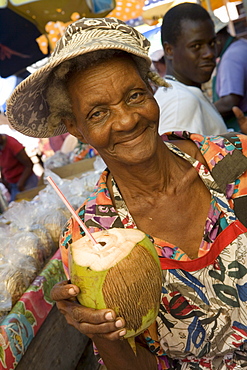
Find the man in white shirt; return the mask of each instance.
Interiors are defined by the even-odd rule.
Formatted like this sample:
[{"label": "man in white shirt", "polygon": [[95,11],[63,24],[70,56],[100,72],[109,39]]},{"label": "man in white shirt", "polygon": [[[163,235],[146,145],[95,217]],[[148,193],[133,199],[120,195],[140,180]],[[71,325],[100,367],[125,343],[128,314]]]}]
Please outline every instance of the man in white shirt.
[{"label": "man in white shirt", "polygon": [[201,89],[201,85],[209,80],[215,67],[216,52],[214,24],[209,14],[204,8],[197,4],[193,3],[182,3],[170,9],[164,17],[161,32],[162,43],[164,50],[166,62],[166,74],[165,79],[171,84],[171,88],[165,88],[161,87],[155,92],[155,97],[160,107],[160,123],[159,130],[160,134],[171,131],[181,131],[185,130],[191,132],[206,135],[217,135],[227,132],[226,126],[220,114]]}]

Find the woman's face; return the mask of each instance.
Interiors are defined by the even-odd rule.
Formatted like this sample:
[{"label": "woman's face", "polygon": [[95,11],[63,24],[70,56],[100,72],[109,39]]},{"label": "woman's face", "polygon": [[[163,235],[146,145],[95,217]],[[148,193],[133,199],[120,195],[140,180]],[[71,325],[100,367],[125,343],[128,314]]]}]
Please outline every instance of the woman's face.
[{"label": "woman's face", "polygon": [[126,163],[138,163],[146,159],[155,152],[158,133],[159,110],[151,89],[147,86],[141,77],[132,59],[121,57],[113,57],[113,58],[74,74],[71,79],[68,86],[69,94],[72,102],[72,106],[76,121],[65,122],[69,131],[75,136],[91,144],[99,153],[109,166],[112,161]]}]

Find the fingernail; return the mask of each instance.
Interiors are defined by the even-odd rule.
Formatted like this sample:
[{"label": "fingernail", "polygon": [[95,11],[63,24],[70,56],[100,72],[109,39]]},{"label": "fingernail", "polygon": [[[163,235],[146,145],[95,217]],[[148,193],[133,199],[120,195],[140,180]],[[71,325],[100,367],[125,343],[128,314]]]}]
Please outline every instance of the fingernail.
[{"label": "fingernail", "polygon": [[125,329],[119,332],[119,336],[121,336],[121,337],[125,335],[126,334],[126,330]]},{"label": "fingernail", "polygon": [[71,289],[70,287],[68,291],[69,293],[69,294],[73,296],[77,295],[77,293],[73,287],[71,287]]},{"label": "fingernail", "polygon": [[119,319],[115,322],[115,326],[119,328],[123,326],[123,324],[121,320]]},{"label": "fingernail", "polygon": [[112,312],[107,312],[105,315],[105,319],[111,321],[109,320],[113,320],[113,317]]}]

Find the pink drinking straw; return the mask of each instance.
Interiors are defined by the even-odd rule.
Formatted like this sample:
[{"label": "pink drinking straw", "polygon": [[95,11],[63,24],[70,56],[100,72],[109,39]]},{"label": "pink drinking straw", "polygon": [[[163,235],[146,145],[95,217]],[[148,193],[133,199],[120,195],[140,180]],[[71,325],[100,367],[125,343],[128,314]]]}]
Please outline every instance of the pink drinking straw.
[{"label": "pink drinking straw", "polygon": [[[47,179],[48,181],[51,185],[62,200],[69,210],[73,216],[82,228],[87,236],[90,238],[93,243],[93,245],[98,246],[98,244],[89,231],[86,226],[77,214],[69,202],[61,191],[50,176],[48,176]],[[98,249],[97,246],[96,249]]]}]

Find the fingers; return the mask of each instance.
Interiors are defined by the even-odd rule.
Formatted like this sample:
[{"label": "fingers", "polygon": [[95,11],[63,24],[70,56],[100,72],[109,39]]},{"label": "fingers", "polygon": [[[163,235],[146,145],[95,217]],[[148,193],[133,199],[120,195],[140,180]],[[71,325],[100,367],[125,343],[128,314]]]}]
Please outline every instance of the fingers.
[{"label": "fingers", "polygon": [[245,118],[244,114],[240,108],[236,106],[235,105],[232,109],[233,113],[234,113],[237,119],[241,119]]},{"label": "fingers", "polygon": [[91,324],[87,323],[79,323],[78,325],[78,329],[83,333],[92,338],[96,335],[102,337],[103,337],[109,340],[117,340],[121,338],[126,334],[126,330],[124,327],[124,320],[120,318],[115,321],[110,322],[106,322],[96,325]]},{"label": "fingers", "polygon": [[79,304],[79,303],[67,301],[68,300],[65,300],[57,302],[57,306],[60,311],[64,311],[71,316],[71,318],[79,323],[84,322],[86,322],[94,324],[99,324],[107,321],[111,322],[115,320],[116,316],[115,312],[108,309],[101,310],[91,309],[93,308],[88,308]]},{"label": "fingers", "polygon": [[236,106],[235,105],[232,109],[233,112],[238,121],[239,126],[242,133],[247,134],[247,118],[244,114],[242,110]]},{"label": "fingers", "polygon": [[73,298],[77,296],[80,291],[80,290],[76,285],[70,284],[66,281],[64,281],[57,283],[52,289],[50,295],[52,300],[57,301]]},{"label": "fingers", "polygon": [[70,316],[72,320],[76,321],[78,323],[88,323],[94,325],[102,324],[106,322],[111,323],[116,321],[116,315],[113,310],[105,309],[98,309],[88,308],[76,302],[72,302],[67,300],[57,301],[57,307],[62,313]]},{"label": "fingers", "polygon": [[116,340],[122,337],[126,334],[125,323],[124,319],[117,317],[113,310],[105,309],[98,310],[85,307],[77,303],[63,300],[65,301],[58,301],[57,306],[60,312],[63,313],[66,319],[67,323],[73,326],[81,332],[86,335],[92,338],[96,335],[102,336],[109,340]]},{"label": "fingers", "polygon": [[76,297],[80,291],[76,285],[71,284],[66,281],[58,283],[51,289],[51,299],[55,301],[60,312],[65,316],[67,323],[71,325],[84,334],[93,339],[93,337],[97,335],[109,340],[116,340],[123,337],[126,333],[125,322],[123,318],[116,317],[116,313],[110,309],[94,309],[85,307],[76,302]]}]

